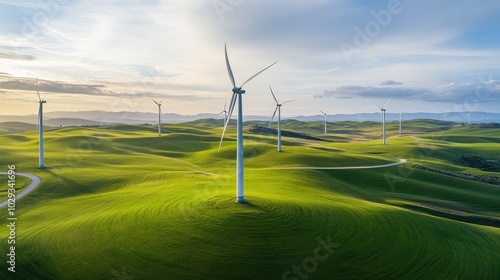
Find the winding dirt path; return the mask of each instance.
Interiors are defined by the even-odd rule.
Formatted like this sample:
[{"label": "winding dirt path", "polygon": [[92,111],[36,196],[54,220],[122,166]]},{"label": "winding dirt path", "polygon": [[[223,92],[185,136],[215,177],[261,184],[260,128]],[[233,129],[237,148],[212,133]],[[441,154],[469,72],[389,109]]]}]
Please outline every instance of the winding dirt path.
[{"label": "winding dirt path", "polygon": [[347,167],[343,166],[331,167],[310,167],[306,166],[302,167],[281,167],[267,168],[263,168],[261,169],[270,170],[340,170],[361,169],[371,169],[389,167],[402,164],[407,162],[407,159],[399,159],[399,161],[395,163],[386,164],[382,165],[368,166],[359,166]]},{"label": "winding dirt path", "polygon": [[[41,181],[39,177],[35,175],[31,174],[23,173],[17,173],[16,171],[16,176],[22,176],[31,179],[31,181],[29,185],[19,193],[16,193],[16,201],[21,198],[28,194],[32,191],[39,185]],[[8,200],[0,203],[0,209],[8,204]],[[8,173],[6,172],[0,172],[0,175],[8,175]]]}]

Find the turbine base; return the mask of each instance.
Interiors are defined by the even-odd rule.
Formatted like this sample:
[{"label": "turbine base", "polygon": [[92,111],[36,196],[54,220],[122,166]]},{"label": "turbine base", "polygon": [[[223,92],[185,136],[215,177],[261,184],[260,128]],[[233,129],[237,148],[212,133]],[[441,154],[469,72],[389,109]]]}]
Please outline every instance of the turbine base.
[{"label": "turbine base", "polygon": [[245,199],[243,198],[245,197],[237,197],[236,200],[237,203],[246,203]]}]

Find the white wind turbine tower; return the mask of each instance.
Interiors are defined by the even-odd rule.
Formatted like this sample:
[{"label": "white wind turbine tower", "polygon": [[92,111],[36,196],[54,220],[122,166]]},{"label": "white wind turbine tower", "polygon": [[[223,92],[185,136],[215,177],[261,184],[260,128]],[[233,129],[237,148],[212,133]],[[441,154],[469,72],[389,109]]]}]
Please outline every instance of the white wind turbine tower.
[{"label": "white wind turbine tower", "polygon": [[324,116],[324,134],[327,134],[327,113],[322,111],[323,110],[319,110]]},{"label": "white wind turbine tower", "polygon": [[262,70],[258,72],[247,80],[239,87],[236,86],[235,80],[229,61],[227,52],[227,48],[225,45],[225,57],[227,70],[233,87],[232,90],[233,94],[229,105],[228,112],[228,116],[225,123],[219,146],[219,152],[224,136],[225,132],[235,106],[238,102],[237,136],[237,164],[236,171],[237,175],[236,190],[236,202],[241,203],[245,203],[244,196],[244,161],[243,138],[243,131],[242,120],[243,116],[242,107],[242,95],[246,92],[241,88],[246,84],[263,72],[272,66],[278,62],[276,62],[268,66]]},{"label": "white wind turbine tower", "polygon": [[276,108],[273,114],[268,127],[270,127],[274,118],[276,114],[277,111],[278,113],[278,150],[276,151],[280,152],[282,151],[281,146],[281,106],[284,104],[294,101],[295,100],[291,100],[281,103],[279,103],[272,90],[271,86],[270,85],[270,90],[273,97],[276,102]]},{"label": "white wind turbine tower", "polygon": [[227,109],[226,111],[227,99],[224,104],[224,108],[223,111],[222,111],[215,116],[217,116],[223,113],[224,113],[224,121],[223,123],[225,124],[227,117]]},{"label": "white wind turbine tower", "polygon": [[386,142],[386,126],[385,115],[386,111],[385,106],[390,102],[392,98],[391,98],[380,108],[377,107],[372,105],[374,107],[381,110],[382,120],[382,129],[383,143],[385,146]]},{"label": "white wind turbine tower", "polygon": [[163,100],[162,100],[159,102],[158,102],[151,98],[158,107],[159,112],[158,115],[158,135],[161,136],[161,116],[162,110],[161,112],[161,107]]},{"label": "white wind turbine tower", "polygon": [[402,133],[402,118],[403,114],[404,113],[400,112],[399,127],[399,134],[401,137]]},{"label": "white wind turbine tower", "polygon": [[42,99],[38,90],[38,79],[36,79],[36,87],[37,93],[39,100],[38,122],[39,140],[39,168],[42,168],[41,169],[45,168],[44,163],[44,152],[43,133],[43,104],[46,103],[45,98],[46,94]]}]

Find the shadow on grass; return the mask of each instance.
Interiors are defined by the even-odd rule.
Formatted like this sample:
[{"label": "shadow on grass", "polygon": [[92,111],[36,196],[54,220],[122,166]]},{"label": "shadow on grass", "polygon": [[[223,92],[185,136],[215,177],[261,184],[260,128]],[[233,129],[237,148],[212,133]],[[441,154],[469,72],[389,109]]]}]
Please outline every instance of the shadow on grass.
[{"label": "shadow on grass", "polygon": [[62,182],[67,186],[72,187],[66,190],[65,189],[64,194],[72,195],[76,194],[95,193],[95,190],[92,189],[87,186],[69,178],[54,172],[49,168],[45,167],[47,168],[42,169],[44,172],[56,178]]}]

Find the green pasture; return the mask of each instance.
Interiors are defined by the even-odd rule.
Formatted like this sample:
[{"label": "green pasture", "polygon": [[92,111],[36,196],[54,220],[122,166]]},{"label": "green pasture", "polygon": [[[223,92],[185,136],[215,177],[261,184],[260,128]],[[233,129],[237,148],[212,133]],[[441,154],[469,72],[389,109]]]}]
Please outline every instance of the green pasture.
[{"label": "green pasture", "polygon": [[[276,136],[245,132],[245,204],[235,204],[235,176],[236,132],[232,125],[218,153],[222,121],[202,120],[183,124],[163,124],[161,137],[157,137],[157,127],[126,126],[58,128],[45,132],[45,169],[38,169],[38,139],[35,131],[0,135],[1,147],[0,166],[16,165],[16,172],[33,173],[42,179],[41,186],[17,202],[16,253],[16,274],[7,270],[7,253],[2,253],[0,279],[256,279],[500,279],[500,186],[470,181],[412,168],[416,163],[444,170],[496,176],[500,174],[462,166],[455,161],[460,154],[478,154],[500,159],[500,130],[465,126],[450,123],[422,120],[406,122],[403,136],[398,136],[398,123],[389,124],[387,145],[381,145],[380,124],[373,122],[351,122],[329,123],[329,135],[322,134],[320,122],[285,121],[282,128],[331,141],[316,141],[283,137],[283,153],[276,152]],[[365,166],[394,163],[407,158],[407,164],[375,169],[330,170],[282,169],[275,168]],[[4,225],[0,235],[0,252],[9,252],[8,233]],[[0,175],[0,194],[5,194],[7,176]],[[0,218],[6,224],[7,208],[0,208]],[[28,179],[18,177],[20,186],[28,185]],[[257,124],[268,126],[263,122],[247,122],[245,128]]]}]

